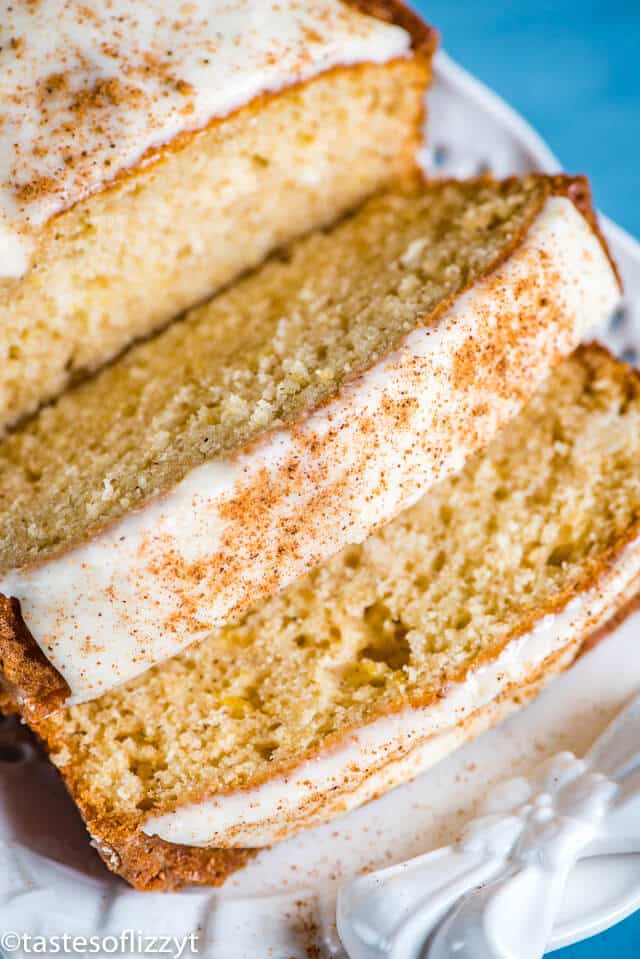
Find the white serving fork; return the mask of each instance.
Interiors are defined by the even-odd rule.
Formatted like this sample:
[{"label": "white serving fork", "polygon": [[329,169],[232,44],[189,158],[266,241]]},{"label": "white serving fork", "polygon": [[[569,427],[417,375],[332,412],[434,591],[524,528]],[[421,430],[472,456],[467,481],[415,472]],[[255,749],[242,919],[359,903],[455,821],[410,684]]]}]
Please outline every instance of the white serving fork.
[{"label": "white serving fork", "polygon": [[519,777],[497,787],[489,797],[483,813],[468,824],[457,842],[404,863],[357,878],[339,889],[337,905],[337,930],[350,959],[539,959],[544,953],[569,874],[580,858],[640,852],[640,695],[617,716],[582,759],[565,751],[543,762],[529,778]]}]

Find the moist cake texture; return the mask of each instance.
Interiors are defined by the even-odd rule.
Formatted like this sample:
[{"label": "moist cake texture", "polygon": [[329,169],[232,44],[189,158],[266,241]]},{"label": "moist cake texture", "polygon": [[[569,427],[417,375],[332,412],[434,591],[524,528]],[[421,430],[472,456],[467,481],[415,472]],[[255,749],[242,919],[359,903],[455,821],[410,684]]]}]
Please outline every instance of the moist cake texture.
[{"label": "moist cake texture", "polygon": [[0,90],[4,111],[0,131],[0,316],[1,320],[0,429],[15,422],[68,384],[206,296],[292,237],[334,219],[390,179],[413,172],[422,132],[423,102],[436,35],[395,0],[378,4],[370,17],[367,4],[322,0],[307,5],[291,0],[276,4],[242,0],[232,2],[150,3],[41,0],[38,4],[0,4]]},{"label": "moist cake texture", "polygon": [[[432,483],[455,470],[522,406],[561,357],[574,349],[587,327],[604,319],[619,297],[614,271],[594,230],[584,180],[533,176],[525,180],[441,182],[392,191],[373,200],[336,229],[304,240],[200,309],[59,400],[3,442],[0,455],[0,591],[20,601],[28,638],[15,604],[3,601],[0,640],[3,673],[27,708],[53,708],[71,694],[78,702],[140,672],[228,621],[348,543],[362,541],[371,530],[416,500]],[[63,676],[41,677],[44,654]]]},{"label": "moist cake texture", "polygon": [[[412,712],[418,718],[456,702],[448,718],[453,729],[467,717],[488,669],[499,663],[494,694],[513,694],[570,662],[586,635],[619,609],[637,587],[640,568],[640,386],[637,373],[592,345],[563,362],[515,420],[457,475],[438,484],[417,504],[360,546],[349,548],[230,627],[101,699],[64,710],[32,725],[43,740],[110,866],[141,886],[170,887],[184,881],[215,881],[244,860],[245,850],[190,849],[144,834],[145,824],[199,802],[242,796],[244,790],[270,786],[285,795],[298,767],[313,757],[334,756],[352,744],[355,732]],[[354,792],[376,762],[390,764],[404,755],[364,750],[346,791]],[[556,648],[540,661],[523,659],[524,639],[557,634]],[[317,815],[337,812],[330,795],[319,796]],[[289,830],[305,825],[310,816],[303,808],[287,825]],[[579,629],[571,630],[578,603],[586,598]],[[225,809],[211,810],[211,833]]]}]

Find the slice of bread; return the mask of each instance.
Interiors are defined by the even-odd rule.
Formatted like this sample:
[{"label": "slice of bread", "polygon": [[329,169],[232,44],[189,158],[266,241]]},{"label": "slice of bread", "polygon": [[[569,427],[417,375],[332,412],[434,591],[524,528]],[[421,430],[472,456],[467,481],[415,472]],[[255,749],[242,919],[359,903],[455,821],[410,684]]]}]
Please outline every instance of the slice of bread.
[{"label": "slice of bread", "polygon": [[422,500],[360,546],[350,548],[247,615],[244,620],[99,700],[58,712],[33,725],[63,776],[107,865],[140,888],[173,888],[185,882],[216,883],[248,857],[246,847],[262,845],[347,809],[408,778],[517,705],[577,655],[584,641],[625,606],[640,584],[640,377],[597,346],[588,346],[562,363],[514,421],[457,475],[440,483]]},{"label": "slice of bread", "polygon": [[326,224],[396,177],[413,173],[422,136],[424,100],[436,35],[396,0],[344,2],[328,0],[306,6],[287,0],[274,7],[255,0],[195,0],[173,19],[152,4],[133,5],[122,30],[122,7],[99,0],[91,4],[42,0],[37,4],[15,4],[2,27],[7,40],[0,49],[3,113],[0,146],[0,432],[83,375],[261,260],[271,249],[314,227]]},{"label": "slice of bread", "polygon": [[604,320],[619,297],[616,277],[594,223],[584,180],[533,176],[523,180],[422,183],[377,197],[333,230],[309,237],[153,340],[137,347],[96,377],[63,397],[0,444],[0,615],[0,659],[4,676],[25,711],[45,710],[95,697],[199,640],[351,542],[355,543],[419,498],[430,485],[456,470],[518,411],[559,360],[574,349],[588,327]]}]

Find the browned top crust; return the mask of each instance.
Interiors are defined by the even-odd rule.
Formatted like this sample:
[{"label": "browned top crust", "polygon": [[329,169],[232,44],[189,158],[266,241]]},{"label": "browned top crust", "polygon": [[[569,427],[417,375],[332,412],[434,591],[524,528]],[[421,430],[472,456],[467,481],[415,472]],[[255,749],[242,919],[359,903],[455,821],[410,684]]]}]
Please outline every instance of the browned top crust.
[{"label": "browned top crust", "polygon": [[550,178],[552,193],[559,195],[565,195],[571,200],[587,221],[596,235],[612,267],[620,287],[622,289],[622,280],[616,263],[612,255],[607,241],[602,232],[593,203],[591,187],[588,178],[584,175],[571,176],[566,174],[558,174]]},{"label": "browned top crust", "polygon": [[350,5],[355,7],[365,14],[401,27],[410,34],[412,41],[412,49],[430,58],[435,52],[439,43],[439,35],[437,30],[427,24],[420,16],[401,0],[344,0]]},{"label": "browned top crust", "polygon": [[53,667],[26,627],[21,615],[19,602],[14,598],[8,598],[0,593],[0,708],[7,713],[19,709],[29,714],[29,704],[33,698],[39,705],[38,712],[45,714],[61,706],[69,695],[70,690],[65,680]]},{"label": "browned top crust", "polygon": [[172,844],[155,837],[150,837],[137,833],[120,842],[109,845],[95,838],[92,843],[109,869],[121,876],[139,891],[174,891],[188,885],[220,886],[233,873],[244,866],[259,851],[250,849],[214,849]]}]

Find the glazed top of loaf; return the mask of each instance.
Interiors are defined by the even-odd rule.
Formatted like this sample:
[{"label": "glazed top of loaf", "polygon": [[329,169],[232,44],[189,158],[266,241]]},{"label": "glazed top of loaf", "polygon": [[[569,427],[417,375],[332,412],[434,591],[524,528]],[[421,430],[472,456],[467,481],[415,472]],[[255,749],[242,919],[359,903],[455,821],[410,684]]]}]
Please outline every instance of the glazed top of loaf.
[{"label": "glazed top of loaf", "polygon": [[149,158],[154,149],[235,110],[257,96],[306,80],[334,66],[365,62],[384,62],[407,54],[412,40],[406,30],[375,18],[340,0],[94,0],[40,0],[30,3],[0,0],[0,276],[21,276],[27,269],[36,231],[53,216],[99,189],[127,168]]}]

